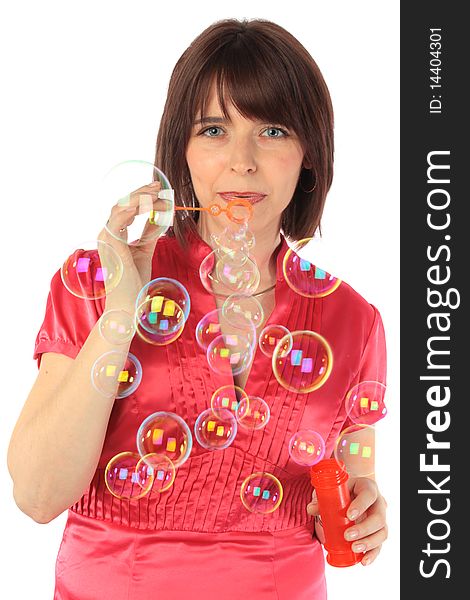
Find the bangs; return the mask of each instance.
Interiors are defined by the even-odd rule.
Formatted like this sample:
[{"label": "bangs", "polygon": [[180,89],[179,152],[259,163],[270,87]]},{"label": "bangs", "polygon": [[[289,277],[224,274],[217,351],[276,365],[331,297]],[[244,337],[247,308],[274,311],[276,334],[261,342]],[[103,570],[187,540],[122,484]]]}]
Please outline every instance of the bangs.
[{"label": "bangs", "polygon": [[200,78],[193,95],[192,120],[199,114],[202,118],[208,116],[206,111],[214,81],[219,103],[224,117],[228,119],[227,104],[231,102],[241,115],[247,119],[282,124],[299,134],[302,130],[302,121],[295,108],[299,104],[300,96],[289,73],[287,65],[276,63],[270,58],[276,53],[270,48],[260,48],[259,41],[247,44],[239,38],[236,42],[223,46],[215,56],[213,56]]}]

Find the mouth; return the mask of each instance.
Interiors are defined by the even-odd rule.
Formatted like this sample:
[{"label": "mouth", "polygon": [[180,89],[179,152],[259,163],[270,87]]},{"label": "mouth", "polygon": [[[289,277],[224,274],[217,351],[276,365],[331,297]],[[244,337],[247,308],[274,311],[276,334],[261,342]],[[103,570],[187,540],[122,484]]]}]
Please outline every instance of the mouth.
[{"label": "mouth", "polygon": [[252,192],[224,192],[218,194],[221,198],[227,202],[234,201],[232,200],[242,199],[247,201],[251,204],[255,204],[259,202],[265,198],[267,194],[263,194]]}]

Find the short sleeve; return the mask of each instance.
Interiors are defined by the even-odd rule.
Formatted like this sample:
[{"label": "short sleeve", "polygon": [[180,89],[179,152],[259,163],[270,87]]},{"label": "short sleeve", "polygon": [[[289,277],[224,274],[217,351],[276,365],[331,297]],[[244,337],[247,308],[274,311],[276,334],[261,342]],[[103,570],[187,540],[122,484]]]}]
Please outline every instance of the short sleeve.
[{"label": "short sleeve", "polygon": [[[380,314],[376,307],[371,305],[374,311],[373,320],[359,364],[358,370],[350,384],[348,389],[350,390],[359,383],[366,382],[377,382],[386,386],[387,366],[387,357],[385,333],[382,319]],[[367,424],[372,424],[383,418],[386,414],[386,409],[384,404],[376,412],[372,411],[368,412]],[[342,430],[343,430],[354,422],[348,417],[343,425]]]},{"label": "short sleeve", "polygon": [[102,314],[104,306],[102,300],[96,300],[80,298],[74,295],[64,286],[59,269],[54,275],[51,281],[50,289],[47,300],[44,320],[36,337],[33,358],[37,360],[39,368],[42,352],[54,352],[75,358],[86,340],[91,330]]}]

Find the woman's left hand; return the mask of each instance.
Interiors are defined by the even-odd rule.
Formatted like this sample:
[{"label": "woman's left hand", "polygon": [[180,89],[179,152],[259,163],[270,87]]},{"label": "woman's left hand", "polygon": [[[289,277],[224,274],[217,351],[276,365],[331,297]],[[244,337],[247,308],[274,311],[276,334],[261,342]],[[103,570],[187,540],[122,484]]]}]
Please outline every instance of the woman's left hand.
[{"label": "woman's left hand", "polygon": [[[369,565],[375,560],[379,553],[383,542],[387,539],[388,531],[386,520],[386,512],[387,504],[380,492],[375,481],[365,477],[351,478],[348,481],[351,497],[351,502],[347,511],[347,517],[352,521],[356,521],[352,526],[345,530],[345,539],[353,542],[352,547],[353,552],[364,552],[361,562],[364,565]],[[308,514],[315,515],[319,513],[314,491],[312,501],[307,508]]]}]

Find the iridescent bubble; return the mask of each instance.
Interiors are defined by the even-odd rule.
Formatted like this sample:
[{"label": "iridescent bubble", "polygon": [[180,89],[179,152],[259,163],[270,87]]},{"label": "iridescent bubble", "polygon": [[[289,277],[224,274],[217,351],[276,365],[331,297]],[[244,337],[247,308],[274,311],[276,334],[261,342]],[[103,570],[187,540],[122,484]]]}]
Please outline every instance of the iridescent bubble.
[{"label": "iridescent bubble", "polygon": [[351,388],[348,393],[345,400],[346,412],[352,422],[371,425],[381,419],[387,414],[387,410],[384,401],[386,389],[385,385],[376,381],[363,381]]},{"label": "iridescent bubble", "polygon": [[240,426],[244,429],[250,431],[260,430],[266,426],[270,417],[270,410],[268,405],[263,398],[256,396],[249,396],[249,397],[241,399],[236,410],[236,418]]},{"label": "iridescent bubble", "polygon": [[208,363],[212,370],[217,373],[228,376],[237,375],[248,369],[250,367],[253,354],[253,349],[252,344],[247,336],[227,334],[228,335],[221,335],[214,339],[209,345],[207,349],[207,357]]},{"label": "iridescent bubble", "polygon": [[316,431],[308,429],[304,429],[296,432],[291,438],[288,445],[289,454],[293,461],[302,466],[312,466],[318,462],[323,458],[325,451],[325,444],[321,435]]},{"label": "iridescent bubble", "polygon": [[101,394],[108,397],[113,396],[117,399],[122,399],[134,393],[140,384],[142,377],[142,367],[140,362],[134,354],[130,353],[124,353],[112,350],[99,357],[92,366],[91,375],[92,386]]},{"label": "iridescent bubble", "polygon": [[109,460],[105,469],[104,478],[106,486],[112,495],[120,499],[137,499],[143,497],[149,493],[153,483],[153,478],[148,477],[144,462],[144,469],[140,463],[141,458],[138,454],[131,452],[121,452]]},{"label": "iridescent bubble", "polygon": [[255,242],[254,234],[245,227],[247,226],[240,226],[236,229],[228,227],[221,232],[211,234],[211,237],[214,242],[224,253],[235,252],[241,252],[248,255],[250,249],[254,248]]},{"label": "iridescent bubble", "polygon": [[174,464],[168,456],[154,453],[150,453],[140,458],[139,462],[137,463],[136,470],[139,474],[139,482],[146,490],[150,482],[151,492],[156,492],[160,493],[169,489],[174,482],[176,471]]},{"label": "iridescent bubble", "polygon": [[253,346],[256,341],[256,326],[251,322],[245,323],[240,327],[230,323],[226,317],[224,317],[222,309],[216,309],[204,315],[198,323],[195,330],[196,340],[198,344],[202,349],[206,350],[212,341],[224,333],[231,335],[241,335],[249,339]]},{"label": "iridescent bubble", "polygon": [[137,433],[137,448],[139,453],[142,457],[151,453],[162,454],[170,458],[176,468],[180,467],[188,458],[192,448],[192,434],[186,422],[179,416],[171,412],[159,411],[150,415],[142,422]]},{"label": "iridescent bubble", "polygon": [[[331,372],[333,364],[333,357],[331,349],[326,339],[316,332],[305,330],[292,332],[280,340],[276,347],[272,357],[272,368],[277,381],[285,388],[291,391],[301,393],[309,393],[321,387],[327,380]],[[286,355],[284,349],[292,338],[292,350]]]},{"label": "iridescent bubble", "polygon": [[343,466],[350,476],[357,477],[366,477],[374,474],[375,468],[375,431],[374,427],[364,424],[354,424],[343,430],[335,442],[334,456],[339,465]]},{"label": "iridescent bubble", "polygon": [[264,322],[264,311],[260,303],[255,297],[251,296],[237,294],[233,294],[224,301],[222,308],[222,313],[229,323],[239,328],[243,329],[249,327],[252,322],[257,328]]},{"label": "iridescent bubble", "polygon": [[194,430],[197,441],[203,448],[211,450],[227,448],[234,440],[237,432],[237,423],[235,418],[231,412],[224,409],[220,409],[215,414],[210,408],[203,411],[198,417],[195,423]]},{"label": "iridescent bubble", "polygon": [[[157,239],[166,232],[173,223],[174,209],[174,192],[166,175],[151,163],[139,160],[128,160],[115,165],[104,177],[99,192],[101,203],[105,206],[107,214],[112,214],[105,228],[114,238],[129,244],[135,245]],[[111,210],[114,205],[125,208],[135,207],[136,213],[131,223],[122,231],[118,222],[114,223],[115,217]]]},{"label": "iridescent bubble", "polygon": [[173,339],[176,333],[180,334],[184,328],[185,322],[184,312],[178,304],[173,300],[165,296],[161,295],[146,300],[136,308],[135,317],[136,327],[139,332],[144,331],[152,335],[154,340],[158,339],[165,340],[165,344],[169,338]]},{"label": "iridescent bubble", "polygon": [[219,416],[225,411],[229,411],[232,415],[236,416],[238,407],[241,402],[243,402],[243,409],[239,411],[240,416],[244,416],[245,412],[249,407],[249,401],[248,396],[245,391],[241,387],[234,385],[225,385],[217,389],[213,394],[211,398],[211,408],[212,412]]},{"label": "iridescent bubble", "polygon": [[268,357],[272,357],[278,343],[283,340],[282,347],[278,349],[278,353],[282,356],[287,356],[291,350],[293,341],[289,331],[286,327],[276,324],[269,324],[261,331],[258,342],[261,351]]},{"label": "iridescent bubble", "polygon": [[[154,301],[154,305],[150,305],[152,312],[161,313],[162,317],[168,316],[172,318],[174,310],[172,302],[176,304],[183,312],[184,320],[187,320],[190,310],[190,298],[185,286],[175,279],[163,277],[159,277],[146,284],[140,291],[136,300],[136,308],[143,305],[146,301]],[[154,328],[150,323],[146,323],[145,329],[152,333],[154,332]],[[175,330],[179,329],[179,325],[175,324]]]},{"label": "iridescent bubble", "polygon": [[100,335],[109,343],[117,345],[124,344],[132,340],[135,330],[133,319],[133,316],[126,311],[117,309],[104,311],[98,322]]},{"label": "iridescent bubble", "polygon": [[272,474],[264,472],[257,472],[246,478],[242,484],[240,492],[241,501],[247,510],[254,513],[269,514],[278,508],[283,498],[283,490],[281,482]]},{"label": "iridescent bubble", "polygon": [[218,296],[229,296],[235,293],[252,294],[257,290],[260,279],[260,275],[259,270],[255,262],[245,254],[240,252],[221,253],[218,249],[207,255],[200,264],[199,273],[202,284],[207,291],[212,294]]},{"label": "iridescent bubble", "polygon": [[306,245],[314,238],[307,238],[297,242],[297,250],[295,251],[291,248],[286,252],[283,262],[283,271],[285,279],[289,286],[297,293],[303,296],[313,298],[318,298],[326,296],[332,293],[339,287],[341,280],[331,275],[322,269],[312,264],[306,257],[300,256]]},{"label": "iridescent bubble", "polygon": [[67,258],[63,264],[60,271],[62,281],[67,290],[75,296],[80,298],[93,300],[103,298],[114,290],[121,280],[123,272],[123,266],[121,258],[113,247],[105,242],[98,240],[84,243]]}]

